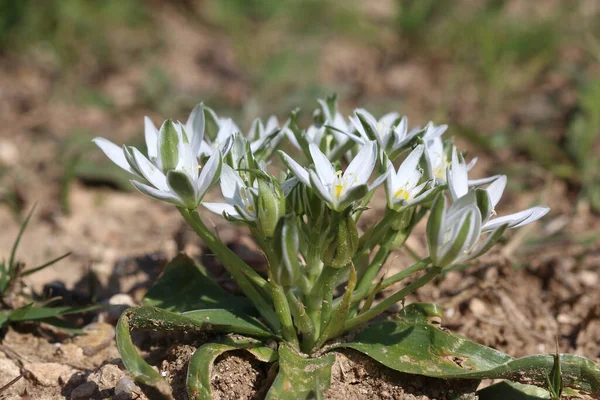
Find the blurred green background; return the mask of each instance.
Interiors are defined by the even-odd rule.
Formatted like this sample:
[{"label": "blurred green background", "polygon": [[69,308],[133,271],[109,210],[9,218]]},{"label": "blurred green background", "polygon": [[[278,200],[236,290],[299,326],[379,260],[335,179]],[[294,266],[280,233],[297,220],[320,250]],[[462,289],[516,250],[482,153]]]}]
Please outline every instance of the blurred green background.
[{"label": "blurred green background", "polygon": [[[407,115],[412,125],[429,121],[451,124],[451,133],[486,160],[487,170],[514,175],[512,190],[536,188],[551,177],[564,183],[569,202],[576,205],[582,200],[600,210],[599,144],[600,116],[600,5],[599,1],[511,0],[343,0],[0,0],[0,118],[5,122],[0,135],[22,135],[51,143],[60,161],[64,193],[71,178],[78,176],[94,177],[98,169],[81,161],[82,149],[92,135],[109,136],[120,142],[140,134],[143,114],[150,114],[157,122],[166,117],[184,119],[192,106],[203,99],[220,113],[233,115],[245,129],[254,116],[276,113],[283,118],[294,107],[302,107],[307,120],[316,104],[315,98],[337,93],[345,113],[360,105],[378,113],[394,110]],[[4,199],[15,204],[15,193],[3,193]]]}]

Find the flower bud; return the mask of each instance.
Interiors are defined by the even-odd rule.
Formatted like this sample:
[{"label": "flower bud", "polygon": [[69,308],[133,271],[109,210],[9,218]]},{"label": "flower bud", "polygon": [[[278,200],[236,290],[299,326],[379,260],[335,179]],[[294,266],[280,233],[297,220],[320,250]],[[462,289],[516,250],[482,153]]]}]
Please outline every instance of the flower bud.
[{"label": "flower bud", "polygon": [[358,247],[359,240],[356,225],[350,213],[346,213],[338,219],[336,227],[335,217],[321,257],[324,264],[334,268],[341,268],[350,263]]},{"label": "flower bud", "polygon": [[158,137],[158,160],[159,166],[165,173],[176,168],[179,160],[179,146],[180,138],[174,123],[169,119],[164,122],[160,129]]},{"label": "flower bud", "polygon": [[272,237],[273,235],[279,220],[285,213],[286,205],[286,201],[280,186],[277,181],[258,178],[258,185],[257,210],[257,223],[258,227],[265,237]]},{"label": "flower bud", "polygon": [[274,280],[279,284],[283,286],[292,286],[296,281],[300,272],[300,264],[298,259],[299,245],[299,233],[294,214],[290,215],[280,218],[275,230],[273,240],[274,250],[278,260],[271,265],[271,273]]}]

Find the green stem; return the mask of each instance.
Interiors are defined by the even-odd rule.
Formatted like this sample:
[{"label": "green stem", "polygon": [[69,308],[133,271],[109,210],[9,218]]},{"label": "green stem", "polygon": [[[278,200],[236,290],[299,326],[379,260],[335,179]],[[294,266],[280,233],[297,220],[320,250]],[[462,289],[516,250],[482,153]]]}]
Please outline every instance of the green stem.
[{"label": "green stem", "polygon": [[333,296],[335,288],[337,285],[338,279],[342,273],[347,268],[336,268],[326,267],[319,279],[321,281],[322,289],[321,324],[320,324],[321,328],[325,328],[328,324],[331,316],[333,305]]},{"label": "green stem", "polygon": [[392,231],[391,234],[386,235],[386,238],[372,261],[364,272],[360,279],[355,292],[360,295],[366,296],[373,280],[377,275],[387,259],[391,251],[394,237],[396,232]]},{"label": "green stem", "polygon": [[[369,287],[367,291],[359,291],[358,289],[353,293],[351,301],[353,305],[370,296],[375,294],[375,291],[381,291],[394,284],[426,268],[430,265],[431,261],[429,257],[424,259],[401,271],[385,279],[378,284]],[[336,299],[334,303],[334,307],[337,307],[340,301]]]},{"label": "green stem", "polygon": [[[230,261],[254,284],[263,290],[267,293],[269,292],[269,284],[263,277],[246,263],[234,252],[222,243],[220,239],[210,231],[202,221],[197,211],[198,210],[188,210],[195,225],[186,219],[186,220],[205,243],[217,257],[221,257],[219,253],[212,248],[210,244],[205,240],[210,237],[212,242],[213,240],[216,246],[220,248],[218,252],[229,253]],[[202,234],[195,228],[197,227],[202,230]]]},{"label": "green stem", "polygon": [[355,222],[357,222],[367,206],[375,193],[375,190],[371,190],[363,199],[359,208],[354,214],[353,217]]},{"label": "green stem", "polygon": [[183,208],[177,208],[183,217],[196,233],[221,262],[246,296],[253,304],[270,327],[277,333],[280,328],[278,317],[268,301],[257,289],[253,283],[265,290],[269,284],[245,263],[245,262],[223,243],[207,228],[201,220],[196,210],[190,210]]},{"label": "green stem", "polygon": [[292,289],[287,289],[285,292],[288,303],[295,323],[298,328],[298,331],[302,333],[303,335],[312,334],[314,328],[312,323],[306,312],[305,307],[301,300],[302,299],[297,298]]},{"label": "green stem", "polygon": [[387,309],[418,289],[428,283],[441,273],[441,268],[437,267],[432,267],[427,273],[391,296],[390,296],[369,310],[347,321],[344,327],[344,331],[348,331],[366,323],[370,320],[376,317],[387,310]]},{"label": "green stem", "polygon": [[299,343],[295,328],[292,319],[291,312],[284,290],[282,286],[272,281],[272,296],[275,309],[278,318],[281,323],[283,336],[285,340],[291,344],[297,349],[299,348]]},{"label": "green stem", "polygon": [[375,225],[360,238],[357,255],[358,254],[364,251],[369,252],[380,240],[387,231],[392,220],[392,215],[393,211],[388,208],[386,208],[384,216],[379,223]]}]

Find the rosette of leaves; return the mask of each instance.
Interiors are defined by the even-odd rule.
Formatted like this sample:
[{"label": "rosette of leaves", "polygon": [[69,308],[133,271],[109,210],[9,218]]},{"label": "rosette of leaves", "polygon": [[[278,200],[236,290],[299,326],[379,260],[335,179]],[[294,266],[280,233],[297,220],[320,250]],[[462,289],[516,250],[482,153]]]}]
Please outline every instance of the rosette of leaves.
[{"label": "rosette of leaves", "polygon": [[242,297],[232,296],[215,283],[203,267],[185,255],[180,255],[167,265],[164,273],[144,299],[144,306],[131,308],[122,315],[117,327],[117,344],[125,365],[137,381],[154,387],[166,398],[174,398],[171,389],[164,377],[138,354],[131,338],[131,331],[190,332],[214,332],[214,340],[201,345],[190,360],[187,376],[187,391],[190,399],[211,400],[211,380],[212,366],[217,357],[229,351],[244,349],[262,363],[275,363],[278,373],[266,395],[267,399],[298,399],[319,398],[330,383],[331,368],[335,360],[334,351],[345,348],[361,352],[389,368],[406,373],[446,379],[473,379],[475,389],[480,379],[503,379],[507,381],[480,391],[480,398],[550,399],[559,382],[564,394],[586,393],[595,396],[600,395],[600,365],[582,357],[568,354],[552,355],[536,355],[516,359],[497,350],[481,345],[441,328],[439,321],[442,315],[441,309],[432,304],[417,303],[407,306],[396,316],[372,324],[346,338],[308,354],[303,354],[257,318],[258,312]]}]

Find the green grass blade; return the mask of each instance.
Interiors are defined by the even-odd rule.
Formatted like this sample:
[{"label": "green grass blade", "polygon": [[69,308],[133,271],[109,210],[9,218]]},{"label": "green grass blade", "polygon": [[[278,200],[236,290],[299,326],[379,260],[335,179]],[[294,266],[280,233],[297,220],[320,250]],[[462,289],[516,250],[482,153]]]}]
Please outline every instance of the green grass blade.
[{"label": "green grass blade", "polygon": [[15,259],[16,251],[20,242],[22,236],[36,208],[37,204],[34,205],[25,219],[21,225],[20,229],[14,244],[11,250],[11,253],[8,265],[8,270],[9,280],[12,275],[14,271],[15,265]]},{"label": "green grass blade", "polygon": [[44,264],[26,271],[22,272],[21,276],[25,277],[34,273],[42,270],[73,254],[70,252],[68,252],[50,261],[49,261]]}]

